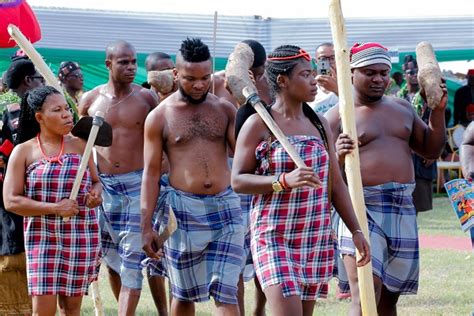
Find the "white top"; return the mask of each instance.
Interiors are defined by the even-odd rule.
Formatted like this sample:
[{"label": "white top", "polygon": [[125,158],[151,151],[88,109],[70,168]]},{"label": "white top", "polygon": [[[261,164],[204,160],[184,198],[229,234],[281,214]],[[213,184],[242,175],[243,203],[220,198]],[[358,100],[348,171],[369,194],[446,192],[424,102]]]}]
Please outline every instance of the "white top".
[{"label": "white top", "polygon": [[309,103],[310,107],[317,113],[323,114],[325,113],[334,106],[338,103],[338,96],[333,92],[328,91],[328,92],[323,91],[323,89],[318,87],[318,91],[316,95],[315,99],[313,102]]}]

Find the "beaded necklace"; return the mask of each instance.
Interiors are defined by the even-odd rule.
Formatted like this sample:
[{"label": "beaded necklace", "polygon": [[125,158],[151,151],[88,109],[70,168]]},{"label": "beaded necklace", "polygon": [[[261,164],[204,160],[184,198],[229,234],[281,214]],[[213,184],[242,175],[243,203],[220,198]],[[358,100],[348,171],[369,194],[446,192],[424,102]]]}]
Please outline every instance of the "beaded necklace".
[{"label": "beaded necklace", "polygon": [[63,161],[59,158],[63,155],[64,149],[64,137],[62,137],[61,144],[61,148],[59,154],[56,156],[50,157],[46,156],[46,155],[41,144],[40,137],[40,133],[38,133],[36,137],[37,138],[37,142],[44,159],[45,159],[49,162],[56,162],[60,164],[61,166],[63,163]]}]

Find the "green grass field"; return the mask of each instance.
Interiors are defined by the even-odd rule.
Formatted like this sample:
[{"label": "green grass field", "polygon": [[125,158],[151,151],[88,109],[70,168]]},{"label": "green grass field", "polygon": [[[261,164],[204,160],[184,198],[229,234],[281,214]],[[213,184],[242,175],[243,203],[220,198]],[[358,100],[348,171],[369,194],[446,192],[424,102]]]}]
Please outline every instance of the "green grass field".
[{"label": "green grass field", "polygon": [[[472,315],[474,299],[473,253],[468,251],[460,251],[421,249],[421,270],[419,290],[417,295],[411,296],[402,296],[399,302],[399,315],[424,315],[428,316],[447,315]],[[418,218],[420,234],[429,235],[467,236],[460,228],[453,211],[450,207],[446,196],[438,196],[434,202],[434,210],[420,214]],[[330,293],[328,299],[319,301],[315,309],[314,315],[346,315],[349,307],[348,301],[338,301],[335,297],[335,280],[330,283]],[[106,316],[117,315],[117,304],[113,296],[103,269],[102,270],[100,282],[101,293],[104,304]],[[144,281],[144,287],[136,315],[156,315],[156,310],[147,285]],[[247,315],[249,315],[253,305],[254,284],[249,281],[246,285],[246,303]],[[213,302],[197,304],[197,315],[212,315],[213,309]],[[82,308],[82,315],[94,315],[92,299],[85,296]]]}]

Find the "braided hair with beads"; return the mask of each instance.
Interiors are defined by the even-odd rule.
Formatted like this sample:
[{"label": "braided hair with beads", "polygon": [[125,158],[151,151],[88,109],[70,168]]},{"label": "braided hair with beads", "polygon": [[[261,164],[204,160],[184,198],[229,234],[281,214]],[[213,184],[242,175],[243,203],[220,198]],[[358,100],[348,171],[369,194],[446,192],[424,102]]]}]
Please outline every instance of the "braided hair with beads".
[{"label": "braided hair with beads", "polygon": [[49,86],[43,86],[26,92],[22,99],[21,104],[20,114],[18,126],[18,133],[16,141],[16,144],[20,144],[29,140],[36,136],[40,132],[40,128],[39,124],[36,120],[35,113],[40,112],[45,101],[48,96],[54,94],[61,94],[58,90],[53,87]]},{"label": "braided hair with beads", "polygon": [[291,45],[283,45],[278,47],[269,55],[265,64],[265,69],[267,80],[272,90],[272,93],[275,94],[280,91],[277,80],[278,75],[290,75],[292,71],[299,62],[301,58],[303,58],[309,61],[311,60],[309,53],[297,46]]},{"label": "braided hair with beads", "polygon": [[[300,47],[292,45],[284,45],[276,48],[268,57],[265,66],[265,70],[268,82],[271,87],[274,94],[278,93],[280,90],[277,80],[278,75],[290,75],[293,70],[302,58],[308,61],[311,61],[310,54]],[[308,104],[303,103],[303,113],[309,118],[312,123],[318,130],[327,149],[329,148],[327,135],[321,121],[314,111],[310,108]]]}]

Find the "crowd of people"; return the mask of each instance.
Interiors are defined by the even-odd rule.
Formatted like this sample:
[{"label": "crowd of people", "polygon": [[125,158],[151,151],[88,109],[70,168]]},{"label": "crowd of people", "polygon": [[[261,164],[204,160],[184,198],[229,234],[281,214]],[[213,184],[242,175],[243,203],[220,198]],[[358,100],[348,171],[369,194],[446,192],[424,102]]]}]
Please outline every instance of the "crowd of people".
[{"label": "crowd of people", "polygon": [[[419,276],[417,212],[431,209],[433,162],[441,156],[446,143],[446,87],[442,83],[443,96],[438,107],[429,110],[416,80],[417,61],[411,56],[404,63],[406,86],[393,90],[388,87],[400,84],[400,75],[391,78],[392,65],[387,49],[379,43],[355,44],[350,54],[358,140],[342,133],[333,43],[323,43],[316,48],[315,62],[329,64],[328,71],[315,73],[310,54],[298,46],[281,45],[268,54],[258,41],[244,40],[255,56],[249,74],[270,114],[307,166],[298,167],[249,103],[239,104],[228,88],[224,72],[212,73],[212,59],[208,46],[196,37],[183,40],[174,60],[167,54],[155,51],[145,60],[149,81],[136,85],[137,52],[131,43],[119,40],[107,45],[105,63],[109,76],[107,83],[83,93],[84,76],[78,63],[71,61],[62,62],[57,76],[63,91],[47,86],[30,59],[16,55],[2,78],[8,91],[3,91],[0,100],[7,104],[3,116],[1,155],[4,174],[0,214],[0,313],[55,315],[58,304],[60,315],[80,315],[82,298],[97,278],[100,265],[106,267],[112,291],[118,302],[118,315],[134,315],[140,300],[144,271],[159,315],[195,315],[195,304],[214,298],[216,315],[245,315],[244,282],[252,280],[257,287],[253,315],[264,315],[266,302],[272,315],[313,315],[316,299],[327,297],[329,281],[337,269],[340,293],[351,293],[350,315],[361,315],[357,268],[372,261],[377,308],[380,315],[396,315],[399,295],[417,293]],[[93,115],[101,110],[114,133],[111,147],[96,147],[96,157],[90,160],[76,200],[69,197],[86,142],[70,133],[78,118]],[[354,213],[345,181],[344,158],[358,146],[370,235],[364,236]],[[472,180],[472,122],[465,135],[464,171]],[[174,216],[178,227],[167,239],[161,233]],[[472,99],[464,111],[471,116]],[[166,296],[169,285],[170,307]],[[356,262],[356,250],[362,255]]]}]

